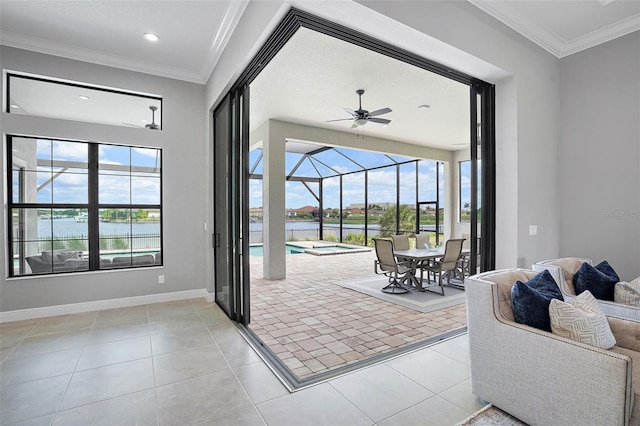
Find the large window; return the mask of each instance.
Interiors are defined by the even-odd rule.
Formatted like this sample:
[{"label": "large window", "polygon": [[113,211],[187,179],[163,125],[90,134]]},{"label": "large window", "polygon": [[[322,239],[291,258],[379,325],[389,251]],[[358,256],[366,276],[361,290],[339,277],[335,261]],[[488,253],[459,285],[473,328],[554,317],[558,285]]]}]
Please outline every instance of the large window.
[{"label": "large window", "polygon": [[162,264],[161,149],[15,136],[7,136],[8,166],[11,171],[8,176],[9,210],[8,238],[9,276],[63,273],[120,268],[153,266]]}]

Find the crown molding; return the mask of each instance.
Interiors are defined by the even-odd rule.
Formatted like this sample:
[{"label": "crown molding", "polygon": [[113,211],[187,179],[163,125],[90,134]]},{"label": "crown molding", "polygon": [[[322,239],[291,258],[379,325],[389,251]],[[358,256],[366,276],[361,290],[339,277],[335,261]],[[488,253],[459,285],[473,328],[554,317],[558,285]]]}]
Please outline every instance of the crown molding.
[{"label": "crown molding", "polygon": [[640,14],[637,14],[615,24],[603,28],[599,30],[585,35],[567,43],[561,57],[567,56],[572,54],[618,38],[630,33],[640,30]]},{"label": "crown molding", "polygon": [[51,42],[51,41],[0,30],[0,44],[7,46],[66,58],[148,74],[196,83],[203,84],[206,82],[201,74],[187,69],[174,67],[136,60],[133,60],[116,55],[107,54],[90,50],[67,44]]},{"label": "crown molding", "polygon": [[120,56],[85,49],[74,45],[52,42],[48,40],[0,30],[0,44],[8,46],[72,59],[154,75],[196,83],[205,84],[211,74],[248,4],[250,0],[238,0],[229,3],[221,20],[217,32],[210,42],[209,56],[203,68],[199,70],[194,70],[131,59]]},{"label": "crown molding", "polygon": [[217,32],[211,41],[210,46],[210,55],[201,73],[201,79],[205,84],[212,73],[229,41],[250,0],[237,0],[229,3],[225,12],[219,24]]},{"label": "crown molding", "polygon": [[487,0],[467,0],[472,4],[503,23],[557,57],[562,58],[625,35],[640,29],[640,14],[635,15],[611,25],[572,40],[566,40],[533,20],[512,6],[511,2],[498,2]]}]

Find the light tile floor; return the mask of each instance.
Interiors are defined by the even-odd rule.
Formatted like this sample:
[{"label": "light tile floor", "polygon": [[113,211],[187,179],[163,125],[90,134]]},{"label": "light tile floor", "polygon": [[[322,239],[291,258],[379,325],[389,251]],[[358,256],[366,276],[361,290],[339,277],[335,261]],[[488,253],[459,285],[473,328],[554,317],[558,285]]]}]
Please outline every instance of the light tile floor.
[{"label": "light tile floor", "polygon": [[466,326],[466,307],[464,303],[440,310],[424,313],[392,303],[339,286],[338,282],[371,277],[375,278],[374,269],[375,252],[322,256],[303,254],[286,256],[287,278],[282,280],[267,280],[263,278],[262,257],[251,256],[251,322],[249,327],[284,363],[298,378],[303,379],[349,365],[385,352],[401,348],[462,327]]},{"label": "light tile floor", "polygon": [[454,425],[482,407],[483,403],[471,394],[469,380],[468,338],[464,335],[290,394],[261,360],[219,308],[202,298],[0,324],[0,425],[268,425],[329,425]]}]

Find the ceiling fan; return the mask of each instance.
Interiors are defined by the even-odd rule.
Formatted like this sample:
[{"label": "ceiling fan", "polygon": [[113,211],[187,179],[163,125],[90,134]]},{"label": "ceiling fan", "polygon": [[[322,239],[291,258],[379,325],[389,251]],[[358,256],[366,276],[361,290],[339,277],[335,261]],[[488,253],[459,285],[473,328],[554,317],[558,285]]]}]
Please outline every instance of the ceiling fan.
[{"label": "ceiling fan", "polygon": [[383,108],[370,112],[366,110],[362,109],[361,98],[365,91],[359,88],[356,92],[359,97],[359,107],[357,111],[349,108],[343,108],[343,110],[350,114],[353,117],[349,118],[332,120],[325,121],[330,122],[352,120],[353,122],[352,128],[363,126],[369,121],[385,125],[390,123],[392,120],[376,117],[393,111],[389,108]]},{"label": "ceiling fan", "polygon": [[149,106],[149,108],[152,112],[152,123],[148,124],[145,125],[145,128],[154,130],[158,130],[160,128],[159,127],[155,122],[155,112],[157,109],[157,107],[155,106]]},{"label": "ceiling fan", "polygon": [[[158,130],[159,128],[158,124],[155,123],[155,112],[158,108],[155,106],[149,106],[149,108],[152,112],[152,122],[144,126],[145,128],[153,130]],[[130,127],[143,128],[141,127],[143,126],[124,122],[122,124]],[[147,120],[143,120],[144,123]]]}]

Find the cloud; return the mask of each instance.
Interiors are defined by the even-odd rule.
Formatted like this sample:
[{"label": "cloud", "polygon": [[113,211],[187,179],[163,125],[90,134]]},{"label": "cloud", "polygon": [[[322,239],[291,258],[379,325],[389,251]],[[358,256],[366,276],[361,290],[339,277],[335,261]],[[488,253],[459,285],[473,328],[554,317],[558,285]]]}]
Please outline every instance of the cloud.
[{"label": "cloud", "polygon": [[158,149],[133,147],[134,152],[144,156],[147,156],[154,159],[156,158],[160,151]]}]

